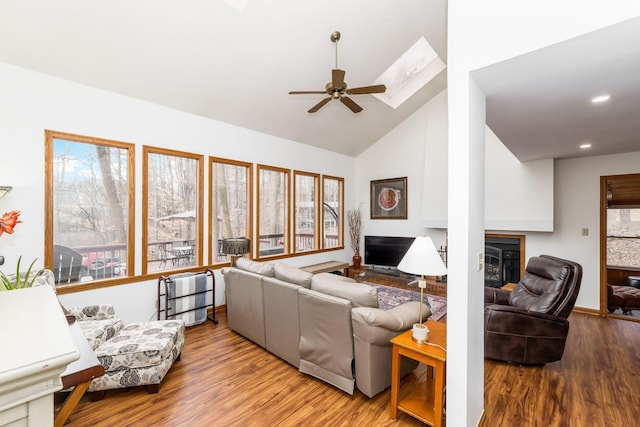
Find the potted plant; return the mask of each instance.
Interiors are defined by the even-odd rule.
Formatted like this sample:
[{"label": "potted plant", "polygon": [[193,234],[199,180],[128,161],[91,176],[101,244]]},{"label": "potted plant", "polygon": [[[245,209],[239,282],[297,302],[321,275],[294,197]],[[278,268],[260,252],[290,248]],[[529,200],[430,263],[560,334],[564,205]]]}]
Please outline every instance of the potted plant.
[{"label": "potted plant", "polygon": [[20,272],[21,255],[16,266],[16,273],[8,276],[3,272],[0,272],[0,291],[6,290],[10,290],[33,287],[39,277],[44,275],[48,270],[44,269],[40,269],[32,273],[32,269],[37,259],[32,262],[26,272]]},{"label": "potted plant", "polygon": [[[26,272],[20,272],[21,256],[19,256],[15,274],[8,275],[0,271],[0,291],[11,290],[23,288],[29,288],[35,285],[50,284],[54,284],[54,279],[53,274],[50,270],[42,269],[32,272],[33,267],[37,259],[30,264]],[[19,220],[20,213],[19,209],[4,213],[0,218],[0,236],[4,233],[13,234],[15,225],[23,222]],[[0,257],[0,264],[4,262],[4,257]]]},{"label": "potted plant", "polygon": [[348,211],[347,215],[349,227],[350,235],[350,239],[351,247],[354,253],[353,258],[353,265],[354,269],[359,269],[361,266],[360,245],[361,223],[361,211],[358,209],[354,209]]}]

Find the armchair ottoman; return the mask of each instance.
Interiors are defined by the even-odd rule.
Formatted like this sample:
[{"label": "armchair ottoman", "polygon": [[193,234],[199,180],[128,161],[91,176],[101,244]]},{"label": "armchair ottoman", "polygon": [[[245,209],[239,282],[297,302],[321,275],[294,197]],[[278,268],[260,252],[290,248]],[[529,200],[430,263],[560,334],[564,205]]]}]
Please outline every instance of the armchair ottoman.
[{"label": "armchair ottoman", "polygon": [[98,400],[104,397],[106,390],[145,385],[150,393],[157,393],[161,382],[174,362],[179,359],[184,345],[184,339],[185,325],[183,320],[163,320],[135,323],[128,325],[118,332],[114,337],[100,345],[94,352],[105,369],[105,375],[93,380],[88,390],[90,392],[103,392],[92,394],[92,400]]}]

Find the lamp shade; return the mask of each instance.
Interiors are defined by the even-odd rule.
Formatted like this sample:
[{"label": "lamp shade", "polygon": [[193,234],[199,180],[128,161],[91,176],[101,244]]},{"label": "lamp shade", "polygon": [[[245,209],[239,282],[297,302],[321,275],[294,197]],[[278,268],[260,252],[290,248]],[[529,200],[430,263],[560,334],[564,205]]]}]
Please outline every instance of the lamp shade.
[{"label": "lamp shade", "polygon": [[250,239],[246,238],[228,238],[222,240],[222,253],[229,255],[240,255],[244,254],[249,253],[250,249]]},{"label": "lamp shade", "polygon": [[442,276],[447,274],[447,269],[430,237],[424,236],[418,236],[414,241],[400,262],[397,268],[402,271],[411,274],[425,276]]}]

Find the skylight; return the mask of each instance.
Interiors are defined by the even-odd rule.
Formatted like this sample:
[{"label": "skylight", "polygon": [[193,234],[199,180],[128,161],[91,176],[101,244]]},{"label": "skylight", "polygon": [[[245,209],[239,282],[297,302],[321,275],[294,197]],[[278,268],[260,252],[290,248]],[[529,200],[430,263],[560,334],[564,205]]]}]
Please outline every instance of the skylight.
[{"label": "skylight", "polygon": [[412,46],[379,77],[374,82],[378,84],[385,84],[387,88],[386,92],[382,94],[374,94],[378,99],[395,109],[440,73],[446,66],[425,38],[422,37]]}]

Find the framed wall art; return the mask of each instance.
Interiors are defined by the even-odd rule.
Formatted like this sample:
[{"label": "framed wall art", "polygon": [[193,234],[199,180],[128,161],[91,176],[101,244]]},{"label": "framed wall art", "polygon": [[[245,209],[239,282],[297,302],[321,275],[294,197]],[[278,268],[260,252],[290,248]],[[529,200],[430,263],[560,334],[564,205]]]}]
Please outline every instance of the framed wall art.
[{"label": "framed wall art", "polygon": [[370,198],[370,219],[407,219],[407,176],[400,178],[396,178],[371,181]]}]

